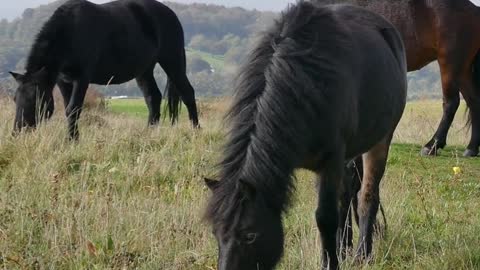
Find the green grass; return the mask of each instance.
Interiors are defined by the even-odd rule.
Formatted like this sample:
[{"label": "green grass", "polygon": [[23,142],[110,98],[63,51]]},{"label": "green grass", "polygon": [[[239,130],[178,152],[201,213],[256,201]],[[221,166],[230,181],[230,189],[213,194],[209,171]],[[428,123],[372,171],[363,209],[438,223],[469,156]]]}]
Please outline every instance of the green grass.
[{"label": "green grass", "polygon": [[[0,227],[0,269],[186,269],[201,270],[215,269],[216,244],[209,227],[202,219],[205,203],[210,193],[203,185],[203,177],[215,175],[214,165],[218,159],[225,134],[220,120],[227,102],[200,102],[202,130],[194,131],[184,117],[175,128],[164,122],[158,128],[147,128],[144,100],[126,101],[112,101],[109,113],[87,112],[83,115],[80,128],[81,140],[77,143],[67,143],[64,116],[58,115],[35,131],[15,138],[10,137],[14,110],[10,102],[0,101]],[[364,269],[480,269],[480,159],[467,159],[460,157],[467,137],[460,117],[455,123],[449,138],[451,145],[435,158],[423,158],[418,155],[421,144],[428,140],[438,120],[440,101],[410,103],[395,136],[381,190],[381,194],[389,224],[387,235],[384,239],[376,239],[373,261]],[[320,261],[319,237],[314,218],[316,200],[314,175],[305,171],[298,171],[294,204],[285,217],[285,255],[278,269],[319,269]],[[349,259],[342,265],[342,269],[362,269]],[[455,176],[452,167],[459,166],[463,172]]]},{"label": "green grass", "polygon": [[[137,99],[128,99],[108,100],[107,105],[107,110],[112,113],[128,117],[133,117],[138,118],[147,119],[148,115],[149,115],[147,106],[143,98]],[[186,117],[187,110],[184,104],[181,104],[180,113],[180,117]],[[166,113],[168,113],[165,101],[162,104],[161,112],[163,116]]]},{"label": "green grass", "polygon": [[119,114],[123,114],[136,117],[141,117],[145,118],[148,117],[148,109],[145,103],[144,99],[123,99],[119,100],[109,100],[108,103],[108,107],[109,111]]}]

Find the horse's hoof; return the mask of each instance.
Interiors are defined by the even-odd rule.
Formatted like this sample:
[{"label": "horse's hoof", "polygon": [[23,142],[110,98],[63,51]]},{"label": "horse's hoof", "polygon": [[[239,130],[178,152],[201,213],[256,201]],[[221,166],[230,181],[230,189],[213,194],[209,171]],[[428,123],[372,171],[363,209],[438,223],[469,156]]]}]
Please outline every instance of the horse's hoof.
[{"label": "horse's hoof", "polygon": [[437,152],[436,148],[423,147],[421,151],[421,156],[436,156],[437,154]]},{"label": "horse's hoof", "polygon": [[465,151],[463,155],[465,157],[474,157],[478,156],[479,152],[478,154],[478,150],[474,150],[469,149],[465,150]]}]

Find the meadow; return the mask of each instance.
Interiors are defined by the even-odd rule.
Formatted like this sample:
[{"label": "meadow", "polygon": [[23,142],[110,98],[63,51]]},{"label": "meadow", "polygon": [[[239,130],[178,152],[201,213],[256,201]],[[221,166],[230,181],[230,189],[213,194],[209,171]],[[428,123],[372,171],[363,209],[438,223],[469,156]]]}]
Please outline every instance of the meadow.
[{"label": "meadow", "polygon": [[[228,105],[228,99],[201,100],[199,106],[202,130],[192,130],[184,114],[178,126],[171,127],[166,121],[156,128],[146,127],[146,109],[142,100],[121,100],[108,102],[108,112],[91,110],[83,114],[80,126],[81,139],[77,144],[66,141],[66,121],[60,113],[34,131],[14,138],[10,136],[14,114],[13,102],[3,98],[0,102],[0,269],[154,269],[175,270],[188,269],[201,270],[215,269],[216,257],[216,242],[211,234],[209,225],[202,219],[209,192],[203,183],[203,177],[213,176],[224,138],[222,116]],[[480,158],[466,159],[461,157],[468,135],[461,108],[448,138],[449,146],[436,158],[419,157],[420,146],[433,134],[441,114],[441,101],[421,101],[409,103],[395,136],[381,190],[381,195],[388,222],[386,236],[375,240],[374,256],[370,263],[362,267],[348,259],[342,265],[342,269],[480,269]],[[319,269],[320,261],[319,235],[314,218],[316,199],[314,174],[299,170],[296,174],[296,191],[292,207],[284,218],[286,236],[285,255],[278,269]],[[460,167],[460,173],[454,174],[452,167]]]}]

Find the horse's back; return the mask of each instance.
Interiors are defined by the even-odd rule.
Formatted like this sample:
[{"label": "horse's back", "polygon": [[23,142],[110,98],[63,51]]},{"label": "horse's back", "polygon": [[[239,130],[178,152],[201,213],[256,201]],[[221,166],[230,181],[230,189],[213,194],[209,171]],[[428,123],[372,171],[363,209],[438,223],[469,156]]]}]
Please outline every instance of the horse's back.
[{"label": "horse's back", "polygon": [[75,77],[77,73],[84,73],[91,77],[91,82],[101,84],[111,83],[116,84],[125,82],[137,77],[151,69],[165,53],[176,56],[180,54],[176,51],[184,49],[184,37],[183,30],[176,14],[169,8],[163,4],[154,0],[120,0],[102,4],[96,4],[83,0],[69,0],[56,11],[64,13],[61,23],[67,34],[63,35],[64,53],[62,73],[67,77]]},{"label": "horse's back", "polygon": [[356,78],[355,83],[350,90],[352,101],[355,105],[352,111],[356,116],[355,126],[352,131],[351,136],[347,141],[347,155],[366,151],[372,144],[378,141],[393,131],[402,115],[406,100],[406,91],[407,87],[406,76],[407,69],[405,48],[400,34],[391,23],[379,15],[359,7],[344,5],[335,5],[326,7],[331,9],[340,23],[348,29],[352,44],[352,55],[355,55],[355,60],[349,63],[354,66],[351,76]]}]

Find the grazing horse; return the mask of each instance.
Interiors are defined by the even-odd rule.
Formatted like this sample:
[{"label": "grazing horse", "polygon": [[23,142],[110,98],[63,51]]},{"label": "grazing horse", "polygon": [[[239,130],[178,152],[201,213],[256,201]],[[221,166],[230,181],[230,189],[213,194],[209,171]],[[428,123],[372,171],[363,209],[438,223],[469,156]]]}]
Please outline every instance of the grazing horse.
[{"label": "grazing horse", "polygon": [[392,25],[382,17],[359,7],[342,5],[323,6],[301,1],[286,10],[278,21],[263,35],[240,71],[231,108],[227,116],[230,127],[220,167],[219,180],[204,179],[212,193],[205,216],[212,225],[219,249],[218,270],[274,269],[283,254],[283,234],[282,215],[286,211],[293,187],[293,173],[296,168],[306,168],[318,174],[318,206],[315,217],[321,236],[324,268],[334,269],[338,267],[337,249],[344,225],[349,204],[340,203],[339,194],[343,188],[344,162],[362,154],[365,162],[363,180],[359,200],[360,241],[357,254],[362,258],[369,256],[372,249],[372,232],[379,201],[379,184],[383,174],[393,133],[404,110],[406,99],[406,59],[401,37]]},{"label": "grazing horse", "polygon": [[421,152],[424,155],[436,155],[438,150],[445,147],[448,132],[460,103],[460,92],[464,98],[469,109],[469,124],[471,124],[471,138],[464,155],[468,157],[477,156],[479,152],[480,140],[480,34],[480,9],[468,0],[400,0],[395,1],[375,0],[371,1],[357,0],[361,6],[381,14],[395,25],[401,34],[406,48],[408,71],[417,70],[437,59],[440,67],[443,92],[443,116],[437,129],[431,140],[424,146]]},{"label": "grazing horse", "polygon": [[[54,110],[54,102],[52,92],[56,83],[59,87],[65,102],[70,139],[79,139],[78,123],[89,82],[102,85],[123,83],[135,78],[144,95],[149,111],[148,123],[153,125],[159,122],[162,96],[155,81],[153,72],[155,65],[159,63],[168,76],[167,88],[168,98],[168,106],[172,123],[177,119],[180,98],[188,108],[189,117],[194,126],[199,126],[194,91],[186,75],[186,59],[184,47],[184,33],[180,22],[174,12],[166,6],[154,0],[120,0],[100,5],[94,4],[84,0],[69,0],[57,9],[38,34],[27,59],[26,74],[11,73],[19,85],[15,95],[16,113],[14,128],[18,132],[24,127],[35,127],[38,121],[51,116]],[[40,117],[36,118],[39,109]]]}]

